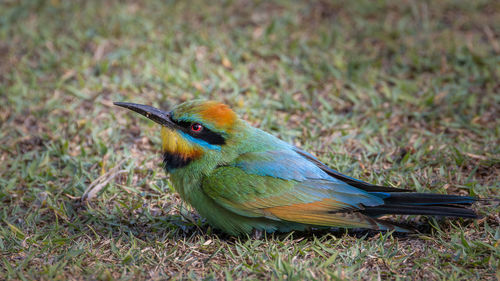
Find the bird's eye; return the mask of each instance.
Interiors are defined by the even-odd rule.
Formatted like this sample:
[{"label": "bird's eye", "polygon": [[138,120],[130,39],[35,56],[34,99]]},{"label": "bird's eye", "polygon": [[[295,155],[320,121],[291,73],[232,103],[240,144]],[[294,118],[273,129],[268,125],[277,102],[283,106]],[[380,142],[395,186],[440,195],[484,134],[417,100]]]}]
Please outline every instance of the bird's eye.
[{"label": "bird's eye", "polygon": [[201,124],[197,123],[193,123],[191,126],[191,131],[196,132],[200,132],[203,128],[203,126]]}]

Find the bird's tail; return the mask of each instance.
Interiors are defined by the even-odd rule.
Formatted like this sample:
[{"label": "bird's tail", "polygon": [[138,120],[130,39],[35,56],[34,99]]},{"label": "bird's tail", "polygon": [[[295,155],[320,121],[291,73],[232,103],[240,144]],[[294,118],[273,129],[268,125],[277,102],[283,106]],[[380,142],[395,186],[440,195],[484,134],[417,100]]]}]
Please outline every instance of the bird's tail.
[{"label": "bird's tail", "polygon": [[448,195],[425,193],[418,193],[396,192],[392,193],[380,192],[373,192],[371,193],[384,199],[385,204],[376,206],[365,206],[362,213],[368,216],[375,218],[384,215],[389,215],[393,214],[402,215],[426,215],[452,217],[474,218],[478,218],[478,216],[472,209],[466,208],[478,200],[476,198],[464,196]]}]

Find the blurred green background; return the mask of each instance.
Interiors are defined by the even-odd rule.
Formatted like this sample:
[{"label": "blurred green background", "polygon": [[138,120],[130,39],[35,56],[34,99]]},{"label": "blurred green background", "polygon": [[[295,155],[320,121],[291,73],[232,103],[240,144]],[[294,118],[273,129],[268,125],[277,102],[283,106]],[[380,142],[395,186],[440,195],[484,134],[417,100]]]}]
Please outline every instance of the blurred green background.
[{"label": "blurred green background", "polygon": [[[335,169],[370,182],[425,191],[499,198],[500,166],[500,1],[491,1],[171,1],[4,1],[0,5],[0,279],[209,279],[291,279],[500,279],[500,221],[498,205],[477,204],[476,208],[484,217],[479,220],[439,220],[416,217],[396,217],[417,226],[423,233],[408,236],[362,232],[335,231],[268,235],[261,240],[228,237],[211,228],[174,193],[160,165],[159,128],[145,119],[111,106],[113,101],[130,101],[165,108],[193,98],[214,99],[225,102],[250,123],[313,153]],[[102,188],[95,198],[82,204],[80,198],[88,187],[97,185]]]}]

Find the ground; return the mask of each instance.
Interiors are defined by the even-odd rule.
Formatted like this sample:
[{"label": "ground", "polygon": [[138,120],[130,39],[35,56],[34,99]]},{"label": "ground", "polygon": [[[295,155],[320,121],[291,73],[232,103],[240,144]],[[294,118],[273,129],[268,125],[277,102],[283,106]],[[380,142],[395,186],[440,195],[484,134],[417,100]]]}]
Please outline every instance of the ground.
[{"label": "ground", "polygon": [[[338,230],[266,235],[260,239],[227,236],[207,225],[188,205],[181,203],[161,167],[159,127],[147,119],[112,105],[113,100],[148,104],[165,109],[192,98],[212,98],[227,103],[248,122],[314,154],[330,166],[365,181],[429,192],[499,198],[500,166],[500,1],[248,1],[63,1],[9,0],[0,2],[0,279],[89,280],[192,279],[288,279],[292,280],[383,279],[471,280],[500,278],[500,221],[498,204],[481,202],[473,206],[483,218],[475,220],[399,216],[392,219],[409,223],[421,231],[411,235]],[[95,192],[85,193],[91,186]]]}]

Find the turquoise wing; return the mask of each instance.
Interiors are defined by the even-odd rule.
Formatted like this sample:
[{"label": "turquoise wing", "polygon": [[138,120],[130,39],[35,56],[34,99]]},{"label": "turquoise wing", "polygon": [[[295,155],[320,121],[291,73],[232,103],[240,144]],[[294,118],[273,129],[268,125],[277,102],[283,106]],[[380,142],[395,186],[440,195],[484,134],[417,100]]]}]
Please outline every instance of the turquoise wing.
[{"label": "turquoise wing", "polygon": [[378,229],[386,229],[386,225],[382,225],[377,221],[358,212],[365,206],[378,206],[384,203],[383,199],[331,177],[313,163],[293,151],[287,150],[255,152],[244,154],[228,165],[217,168],[210,176],[204,178],[202,185],[204,192],[218,204],[233,212],[246,217],[264,217],[269,219],[295,222],[312,225],[347,227],[360,227]]}]

